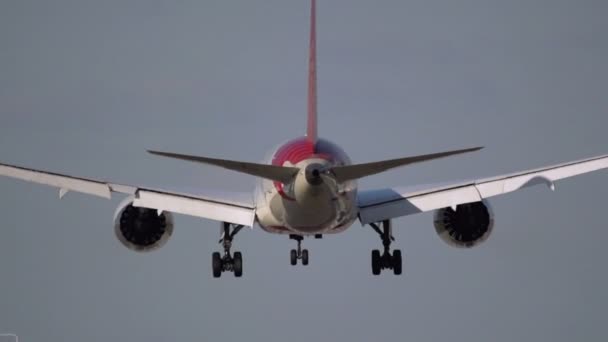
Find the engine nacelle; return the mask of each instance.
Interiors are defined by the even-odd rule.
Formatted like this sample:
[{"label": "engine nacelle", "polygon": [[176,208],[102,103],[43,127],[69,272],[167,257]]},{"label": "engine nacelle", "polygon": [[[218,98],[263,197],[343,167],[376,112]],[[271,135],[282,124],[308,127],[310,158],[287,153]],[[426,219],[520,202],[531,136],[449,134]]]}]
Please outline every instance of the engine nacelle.
[{"label": "engine nacelle", "polygon": [[434,224],[436,232],[443,241],[452,246],[465,248],[469,248],[477,245],[485,241],[491,234],[494,224],[494,217],[493,212],[488,203],[483,201],[458,205],[455,210],[450,207],[437,210],[434,216]]},{"label": "engine nacelle", "polygon": [[157,210],[153,209],[135,207],[132,205],[133,200],[128,198],[120,204],[114,216],[114,231],[119,241],[126,247],[131,250],[139,252],[148,252],[162,247],[168,240],[173,233],[174,223],[172,213],[164,212],[159,215]]}]

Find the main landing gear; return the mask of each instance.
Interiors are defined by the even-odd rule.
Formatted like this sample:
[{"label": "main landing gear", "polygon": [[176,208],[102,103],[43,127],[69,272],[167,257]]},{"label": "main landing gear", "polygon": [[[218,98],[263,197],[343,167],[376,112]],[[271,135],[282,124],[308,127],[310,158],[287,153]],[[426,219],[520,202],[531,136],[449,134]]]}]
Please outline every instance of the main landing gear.
[{"label": "main landing gear", "polygon": [[[380,254],[380,250],[373,250],[371,254],[372,258],[372,273],[375,275],[379,275],[383,269],[392,269],[395,275],[400,275],[402,272],[402,258],[401,251],[397,249],[393,251],[392,256],[390,250],[390,246],[394,238],[392,234],[391,220],[385,220],[377,223],[370,223],[370,225],[381,237],[384,248],[383,254]],[[382,227],[379,226],[380,223]]]},{"label": "main landing gear", "polygon": [[230,223],[222,222],[222,236],[219,242],[223,245],[224,251],[223,258],[219,252],[214,252],[212,255],[212,262],[213,278],[219,278],[224,271],[232,271],[236,277],[241,277],[243,272],[243,267],[242,254],[238,251],[231,255],[231,249],[233,238],[244,226],[242,225],[235,225]]},{"label": "main landing gear", "polygon": [[299,235],[290,235],[289,238],[297,241],[297,249],[292,249],[290,252],[290,259],[291,265],[295,265],[297,264],[297,260],[301,260],[302,261],[302,265],[308,265],[309,259],[309,254],[307,249],[301,249],[301,243],[303,239],[303,236]]}]

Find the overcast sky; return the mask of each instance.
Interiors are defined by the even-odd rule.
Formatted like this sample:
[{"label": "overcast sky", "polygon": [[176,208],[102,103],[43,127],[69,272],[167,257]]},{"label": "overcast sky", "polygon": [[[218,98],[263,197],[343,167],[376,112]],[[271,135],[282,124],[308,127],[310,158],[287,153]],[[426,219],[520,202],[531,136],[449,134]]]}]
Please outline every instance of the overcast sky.
[{"label": "overcast sky", "polygon": [[[289,266],[289,252],[295,242],[257,229],[241,232],[234,243],[244,256],[244,278],[211,279],[211,253],[220,249],[218,222],[178,216],[174,236],[162,250],[142,256],[126,249],[114,238],[112,216],[121,198],[108,201],[71,193],[59,202],[56,190],[0,178],[0,333],[18,333],[23,341],[370,341],[607,341],[608,273],[606,265],[608,173],[600,172],[560,182],[554,194],[542,186],[491,200],[497,217],[494,233],[486,243],[468,251],[448,247],[434,234],[431,213],[395,220],[396,247],[404,251],[404,276],[371,276],[370,251],[382,245],[375,233],[356,224],[344,234],[303,242],[310,254],[310,266]],[[252,190],[253,178],[217,169],[153,157],[143,151],[150,148],[257,162],[280,141],[301,135],[305,131],[308,1],[4,0],[0,2],[0,161],[134,184]],[[362,188],[437,182],[492,175],[608,153],[608,95],[608,2],[601,0],[482,0],[320,0],[318,6],[319,134],[337,142],[358,162],[481,145],[487,146],[482,152],[388,172],[359,182]]]}]

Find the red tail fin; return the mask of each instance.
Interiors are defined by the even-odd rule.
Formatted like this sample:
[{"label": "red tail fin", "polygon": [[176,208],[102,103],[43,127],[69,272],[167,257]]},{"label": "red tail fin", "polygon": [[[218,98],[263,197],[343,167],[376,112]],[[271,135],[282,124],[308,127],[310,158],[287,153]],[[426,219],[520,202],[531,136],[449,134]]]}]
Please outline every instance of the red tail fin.
[{"label": "red tail fin", "polygon": [[313,142],[317,140],[317,109],[316,64],[316,0],[311,0],[310,34],[309,57],[308,93],[308,107],[307,128],[307,132],[306,134],[309,140],[313,141]]}]

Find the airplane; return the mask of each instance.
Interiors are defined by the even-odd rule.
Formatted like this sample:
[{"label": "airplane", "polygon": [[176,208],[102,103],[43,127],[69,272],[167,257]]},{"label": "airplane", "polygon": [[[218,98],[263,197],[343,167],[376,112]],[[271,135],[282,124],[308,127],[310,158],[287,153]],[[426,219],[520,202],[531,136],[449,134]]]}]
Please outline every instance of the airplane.
[{"label": "airplane", "polygon": [[465,248],[476,246],[488,239],[494,227],[494,213],[488,201],[490,197],[508,193],[535,185],[545,185],[554,191],[555,181],[581,174],[608,168],[608,155],[601,156],[482,179],[421,186],[390,187],[379,189],[359,190],[356,180],[399,167],[480,150],[479,147],[365,163],[353,164],[346,153],[338,145],[318,136],[317,116],[316,45],[316,0],[311,0],[308,75],[307,127],[305,135],[286,142],[271,153],[272,158],[263,163],[246,162],[156,151],[147,151],[154,155],[214,166],[258,177],[255,192],[235,193],[206,191],[186,192],[135,186],[65,175],[19,166],[0,164],[0,175],[58,188],[60,200],[69,192],[77,192],[110,199],[114,192],[126,196],[114,214],[114,232],[118,239],[126,248],[138,252],[148,252],[163,247],[174,232],[174,214],[181,214],[219,221],[223,253],[212,252],[212,272],[214,279],[226,272],[232,272],[236,278],[243,275],[243,259],[240,251],[232,252],[234,237],[245,227],[259,227],[265,232],[285,235],[297,242],[297,248],[290,251],[290,264],[309,265],[309,251],[301,247],[304,237],[322,238],[325,234],[343,233],[358,220],[362,226],[369,225],[379,236],[384,250],[374,249],[371,254],[372,275],[379,275],[384,270],[391,270],[396,275],[402,274],[402,255],[399,249],[390,250],[394,240],[392,222],[395,218],[432,211],[435,230],[441,239],[451,246]]}]

